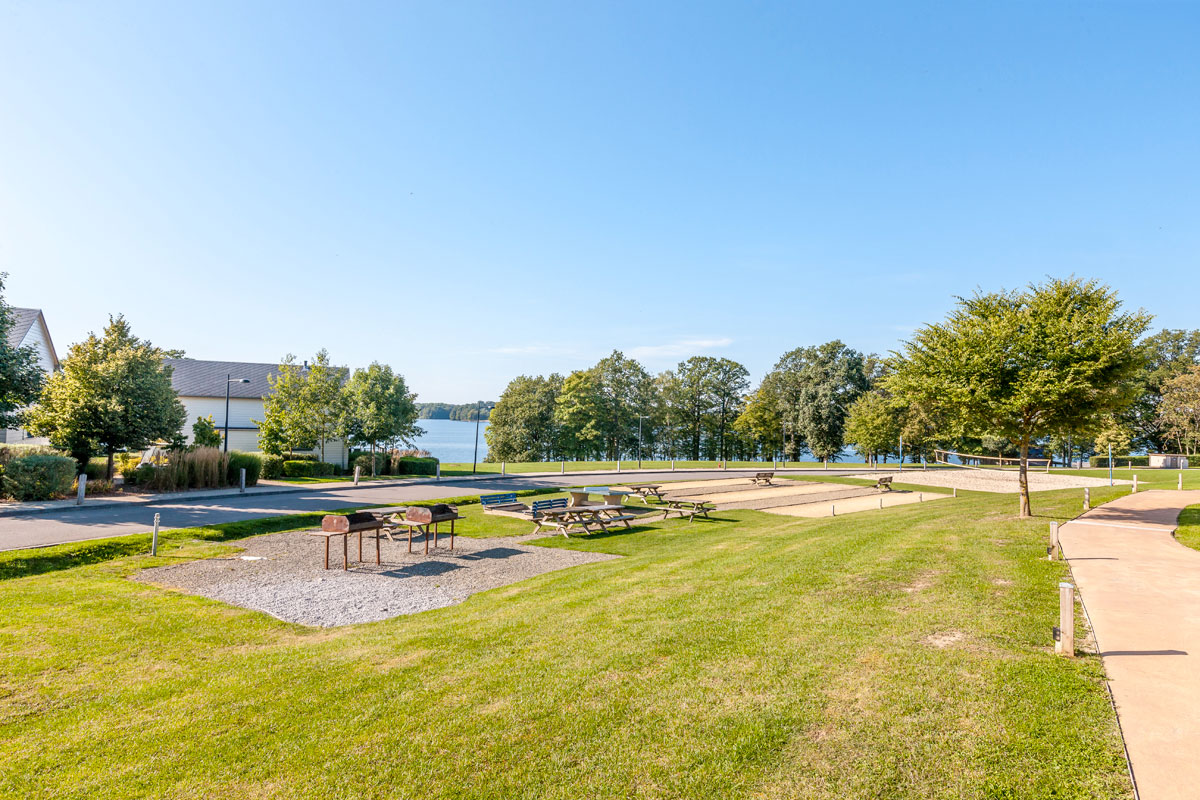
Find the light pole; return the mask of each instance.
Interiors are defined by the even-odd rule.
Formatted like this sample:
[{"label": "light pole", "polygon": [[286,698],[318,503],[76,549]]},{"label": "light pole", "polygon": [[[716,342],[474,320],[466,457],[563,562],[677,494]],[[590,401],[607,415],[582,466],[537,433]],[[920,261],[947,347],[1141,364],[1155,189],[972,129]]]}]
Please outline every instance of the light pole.
[{"label": "light pole", "polygon": [[227,374],[225,413],[223,445],[224,453],[228,452],[229,415],[230,401],[230,386],[235,383],[242,384],[249,384],[251,380],[243,378],[237,379],[232,379],[231,373]]},{"label": "light pole", "polygon": [[639,471],[642,467],[642,421],[649,417],[646,415],[639,415],[638,444],[637,453],[638,467]]},{"label": "light pole", "polygon": [[[481,412],[483,401],[477,401],[477,406],[475,440],[473,461],[472,470],[472,474],[476,474],[476,468],[478,457],[478,447]],[[495,406],[489,403],[489,410]]]}]

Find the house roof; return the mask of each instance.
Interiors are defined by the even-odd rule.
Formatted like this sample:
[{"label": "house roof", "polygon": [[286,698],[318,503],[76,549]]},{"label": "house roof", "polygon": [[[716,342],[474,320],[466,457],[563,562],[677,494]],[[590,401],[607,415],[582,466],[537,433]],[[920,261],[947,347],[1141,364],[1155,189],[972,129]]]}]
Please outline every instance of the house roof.
[{"label": "house roof", "polygon": [[58,365],[57,356],[44,318],[40,309],[9,307],[10,317],[12,324],[8,332],[8,342],[11,347],[20,347],[33,326],[40,323],[42,326],[46,344],[52,363],[52,368],[56,369]]},{"label": "house roof", "polygon": [[[249,379],[250,383],[229,383],[229,397],[234,398],[261,399],[273,393],[268,378],[280,375],[278,363],[260,363],[198,360],[189,358],[177,359],[164,359],[164,364],[173,367],[172,382],[176,393],[182,397],[225,398],[227,381],[242,378]],[[347,376],[346,368],[335,368],[341,373],[343,382]]]},{"label": "house roof", "polygon": [[165,364],[173,367],[172,382],[177,395],[188,397],[225,397],[227,380],[245,378],[250,380],[249,384],[229,383],[229,397],[236,398],[260,399],[272,393],[267,377],[279,375],[279,365],[272,363],[256,363],[200,360],[184,358],[180,359],[164,359]]}]

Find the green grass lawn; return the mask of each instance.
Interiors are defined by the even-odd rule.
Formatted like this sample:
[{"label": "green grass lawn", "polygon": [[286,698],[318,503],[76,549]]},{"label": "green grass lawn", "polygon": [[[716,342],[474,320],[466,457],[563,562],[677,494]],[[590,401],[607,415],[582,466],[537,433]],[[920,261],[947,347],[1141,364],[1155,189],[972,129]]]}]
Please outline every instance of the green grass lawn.
[{"label": "green grass lawn", "polygon": [[[1039,520],[1015,521],[1011,496],[960,493],[960,498],[817,521],[750,512],[720,512],[716,521],[654,523],[625,532],[543,540],[544,545],[613,552],[625,558],[559,571],[473,597],[457,606],[371,624],[320,631],[126,580],[136,569],[229,550],[229,539],[300,523],[278,519],[169,534],[159,559],[118,549],[81,556],[104,543],[53,548],[52,561],[31,570],[29,552],[0,557],[0,793],[15,797],[593,798],[616,797],[759,798],[1129,798],[1131,793],[1117,728],[1096,655],[1070,660],[1052,655],[1051,632],[1064,565],[1044,559],[1048,520],[1076,514],[1077,491],[1038,494]],[[527,522],[488,517],[466,506],[466,536],[527,533]],[[1124,492],[1105,488],[1093,492],[1096,503]]]},{"label": "green grass lawn", "polygon": [[[1138,479],[1139,489],[1176,489],[1180,470],[1167,470],[1135,467],[1131,470],[1124,468],[1114,468],[1112,475],[1115,480],[1132,481],[1135,474]],[[1089,469],[1079,470],[1054,469],[1052,474],[1076,475],[1107,479],[1109,474],[1107,469]],[[1200,489],[1200,467],[1182,471],[1184,489]]]},{"label": "green grass lawn", "polygon": [[1200,550],[1200,505],[1187,507],[1181,514],[1179,520],[1179,527],[1176,532],[1176,537],[1179,542],[1194,549]]}]

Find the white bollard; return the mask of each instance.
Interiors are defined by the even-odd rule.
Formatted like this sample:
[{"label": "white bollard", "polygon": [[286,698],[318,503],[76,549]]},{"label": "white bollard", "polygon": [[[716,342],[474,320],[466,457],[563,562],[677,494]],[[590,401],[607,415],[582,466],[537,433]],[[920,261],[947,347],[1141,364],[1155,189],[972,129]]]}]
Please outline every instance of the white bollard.
[{"label": "white bollard", "polygon": [[1134,474],[1133,478],[1132,493],[1136,493],[1138,489],[1138,475]]},{"label": "white bollard", "polygon": [[836,517],[836,506],[835,504],[831,504],[831,516]]},{"label": "white bollard", "polygon": [[561,474],[565,474],[565,461],[564,459],[561,463],[561,468],[560,472]]},{"label": "white bollard", "polygon": [[616,470],[619,474],[621,471],[621,462],[619,458],[618,458],[616,462]]},{"label": "white bollard", "polygon": [[1086,511],[1090,510],[1090,488],[1084,488],[1083,510]]},{"label": "white bollard", "polygon": [[955,498],[957,498],[957,487],[954,487],[952,491],[953,492],[952,496]]},{"label": "white bollard", "polygon": [[77,505],[82,505],[85,499],[87,478],[86,473],[81,473],[78,477],[77,500]]},{"label": "white bollard", "polygon": [[506,462],[502,461],[502,467],[501,472],[502,476],[506,475]]},{"label": "white bollard", "polygon": [[1072,658],[1075,654],[1074,643],[1074,623],[1075,619],[1074,596],[1074,586],[1067,582],[1059,582],[1060,596],[1060,617],[1058,629],[1058,635],[1055,645],[1056,653]]},{"label": "white bollard", "polygon": [[671,471],[675,471],[675,461],[673,458],[671,461]]},{"label": "white bollard", "polygon": [[1050,546],[1048,549],[1048,556],[1049,560],[1053,560],[1057,557],[1059,550],[1059,523],[1055,521],[1050,523]]},{"label": "white bollard", "polygon": [[160,525],[160,513],[155,513],[153,521],[152,545],[151,556],[157,556],[158,537]]},{"label": "white bollard", "polygon": [[361,466],[355,466],[354,472],[353,485],[359,485]]},{"label": "white bollard", "polygon": [[439,461],[436,466],[436,473],[435,480],[439,480],[440,482],[440,476],[441,470],[440,461]]},{"label": "white bollard", "polygon": [[1183,488],[1183,474],[1181,471],[1178,476],[1178,482],[1177,487],[1180,492]]},{"label": "white bollard", "polygon": [[879,510],[883,510],[884,506],[884,501],[882,496],[880,496],[879,499]]},{"label": "white bollard", "polygon": [[239,492],[244,494],[246,486],[246,472],[245,468],[240,468],[239,473]]},{"label": "white bollard", "polygon": [[923,502],[923,493],[918,493],[918,502]]}]

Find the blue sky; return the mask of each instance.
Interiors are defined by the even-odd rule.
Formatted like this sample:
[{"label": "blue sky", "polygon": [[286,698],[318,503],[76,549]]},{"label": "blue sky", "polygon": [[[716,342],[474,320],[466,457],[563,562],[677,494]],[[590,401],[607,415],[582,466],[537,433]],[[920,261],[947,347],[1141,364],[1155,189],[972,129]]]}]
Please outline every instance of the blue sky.
[{"label": "blue sky", "polygon": [[887,352],[916,325],[943,317],[955,295],[1071,274],[1101,278],[1166,327],[1200,327],[1200,50],[1200,3],[381,3],[0,3],[0,269],[9,272],[9,302],[44,309],[59,350],[123,312],[140,335],[198,358],[265,361],[326,347],[338,364],[391,363],[425,400],[458,401],[497,396],[512,375],[581,369],[617,347],[658,371],[693,353],[735,357],[759,377],[788,349],[838,338],[865,351]]}]

